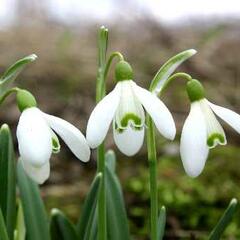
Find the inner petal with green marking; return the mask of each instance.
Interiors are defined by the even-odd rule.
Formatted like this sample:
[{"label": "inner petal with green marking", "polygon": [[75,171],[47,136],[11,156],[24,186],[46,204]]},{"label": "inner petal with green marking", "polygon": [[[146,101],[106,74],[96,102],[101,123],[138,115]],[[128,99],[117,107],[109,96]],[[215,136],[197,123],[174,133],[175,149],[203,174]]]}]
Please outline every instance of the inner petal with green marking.
[{"label": "inner petal with green marking", "polygon": [[225,133],[222,127],[216,118],[210,107],[205,99],[204,99],[200,101],[199,100],[201,107],[202,111],[205,118],[206,125],[207,131],[207,144],[209,148],[213,148],[217,146],[218,144],[221,145],[226,145],[227,142],[226,141]]},{"label": "inner petal with green marking", "polygon": [[119,83],[121,86],[121,96],[120,101],[115,117],[115,126],[113,127],[119,131],[123,130],[130,126],[136,130],[141,130],[144,125],[145,121],[145,116],[143,108],[141,104],[135,95],[133,90],[132,87],[132,81],[130,80],[128,81],[124,81]]}]

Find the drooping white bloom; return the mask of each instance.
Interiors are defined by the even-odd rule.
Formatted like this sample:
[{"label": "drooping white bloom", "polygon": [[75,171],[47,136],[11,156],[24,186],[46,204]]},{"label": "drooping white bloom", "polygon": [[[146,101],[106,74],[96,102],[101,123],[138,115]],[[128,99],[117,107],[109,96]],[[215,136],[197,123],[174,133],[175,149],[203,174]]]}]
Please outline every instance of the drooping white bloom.
[{"label": "drooping white bloom", "polygon": [[165,137],[172,140],[174,139],[176,131],[175,124],[171,114],[163,102],[154,94],[140,87],[132,80],[121,80],[116,85],[114,89],[97,104],[90,116],[87,127],[86,138],[91,148],[95,148],[101,144],[106,136],[111,123],[113,123],[113,132],[114,140],[120,151],[126,155],[131,156],[137,153],[142,146],[144,138],[145,116],[144,108],[146,110],[153,120],[159,132]]},{"label": "drooping white bloom", "polygon": [[19,148],[20,156],[20,160],[25,171],[32,179],[41,184],[49,177],[50,171],[50,166],[49,161],[54,147],[56,136],[54,132],[56,132],[68,146],[75,156],[84,162],[88,162],[90,155],[90,150],[86,140],[82,133],[75,127],[73,125],[62,119],[45,113],[40,110],[36,107],[31,107],[23,110],[21,115],[19,121],[17,128],[17,136]]},{"label": "drooping white bloom", "polygon": [[225,133],[222,127],[216,118],[215,114],[227,123],[239,133],[240,133],[240,115],[226,108],[221,107],[210,102],[205,98],[203,93],[203,89],[199,82],[194,80],[189,84],[188,93],[191,101],[191,105],[190,112],[184,124],[181,137],[180,148],[180,152],[183,163],[184,168],[188,175],[192,177],[197,177],[202,171],[205,165],[206,160],[210,149],[215,147],[219,144],[220,145],[224,145],[227,143]]}]

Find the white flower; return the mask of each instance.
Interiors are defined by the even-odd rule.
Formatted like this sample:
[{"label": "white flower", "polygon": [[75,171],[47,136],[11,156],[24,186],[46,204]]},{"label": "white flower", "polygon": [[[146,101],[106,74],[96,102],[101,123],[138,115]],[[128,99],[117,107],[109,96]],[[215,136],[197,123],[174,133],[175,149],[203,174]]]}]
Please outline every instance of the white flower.
[{"label": "white flower", "polygon": [[39,183],[43,183],[49,176],[50,170],[50,166],[49,162],[54,146],[54,140],[56,140],[56,136],[54,132],[58,134],[68,146],[75,156],[84,162],[88,162],[90,155],[90,150],[86,140],[82,133],[75,127],[73,125],[62,119],[45,113],[40,110],[36,107],[25,108],[21,114],[17,128],[17,136],[21,161],[24,169],[29,176],[34,180]]},{"label": "white flower", "polygon": [[144,138],[145,114],[144,109],[147,111],[153,120],[159,132],[165,137],[172,140],[174,139],[176,131],[175,124],[171,114],[162,101],[154,94],[140,87],[131,80],[124,80],[117,83],[114,89],[97,104],[90,117],[88,122],[86,136],[88,142],[91,148],[95,148],[101,144],[106,136],[111,122],[113,122],[113,132],[114,140],[121,152],[128,156],[136,154],[142,146]]},{"label": "white flower", "polygon": [[227,143],[224,131],[222,127],[216,118],[214,113],[223,120],[227,123],[239,133],[240,133],[240,115],[230,110],[211,103],[205,98],[200,94],[191,104],[190,112],[184,124],[181,137],[180,148],[181,159],[182,159],[184,168],[187,174],[192,177],[197,177],[202,171],[209,153],[209,149],[213,148],[219,144],[224,145]]}]

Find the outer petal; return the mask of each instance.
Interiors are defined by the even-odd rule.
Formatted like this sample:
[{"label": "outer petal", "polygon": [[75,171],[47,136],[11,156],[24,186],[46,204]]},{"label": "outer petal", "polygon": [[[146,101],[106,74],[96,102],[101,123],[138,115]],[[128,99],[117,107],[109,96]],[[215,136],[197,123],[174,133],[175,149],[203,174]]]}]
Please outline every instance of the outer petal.
[{"label": "outer petal", "polygon": [[122,153],[128,156],[132,156],[136,154],[140,149],[143,143],[144,139],[144,128],[143,128],[140,130],[135,130],[128,126],[124,131],[120,133],[114,128],[113,131],[114,140],[117,146]]},{"label": "outer petal", "polygon": [[43,115],[50,126],[63,140],[68,146],[75,156],[84,162],[85,162],[89,161],[90,155],[90,150],[86,140],[83,134],[74,126],[68,122],[62,119],[42,112]]},{"label": "outer petal", "polygon": [[184,124],[181,137],[180,146],[180,153],[184,168],[186,172],[189,176],[194,177],[198,176],[202,171],[204,167],[208,154],[209,150],[207,144],[207,132],[205,122],[198,102],[191,103],[191,109],[189,114]]},{"label": "outer petal", "polygon": [[214,104],[208,101],[208,103],[209,105],[216,115],[217,115],[223,120],[227,123],[235,130],[240,134],[240,115],[235,112],[231,110]]},{"label": "outer petal", "polygon": [[120,100],[120,92],[119,85],[118,83],[112,92],[111,92],[100,101],[96,106],[90,116],[87,127],[86,133],[86,137],[89,144],[91,148],[95,148],[101,144],[106,136],[108,130],[114,116]]},{"label": "outer petal", "polygon": [[134,90],[137,97],[142,104],[153,120],[159,132],[165,137],[172,140],[174,139],[176,133],[176,129],[174,121],[172,116],[170,112],[163,102],[156,96],[150,92],[138,86],[134,83]]},{"label": "outer petal", "polygon": [[44,165],[43,165],[39,167],[36,167],[30,164],[22,159],[20,159],[23,167],[28,176],[33,180],[39,184],[43,184],[49,177],[50,173],[50,165],[48,160]]},{"label": "outer petal", "polygon": [[42,115],[40,110],[34,107],[24,110],[21,114],[17,128],[17,136],[19,147],[19,151],[21,156],[24,160],[33,166],[38,167],[42,166],[44,164],[49,161],[52,152],[52,148],[51,131],[48,125]]}]

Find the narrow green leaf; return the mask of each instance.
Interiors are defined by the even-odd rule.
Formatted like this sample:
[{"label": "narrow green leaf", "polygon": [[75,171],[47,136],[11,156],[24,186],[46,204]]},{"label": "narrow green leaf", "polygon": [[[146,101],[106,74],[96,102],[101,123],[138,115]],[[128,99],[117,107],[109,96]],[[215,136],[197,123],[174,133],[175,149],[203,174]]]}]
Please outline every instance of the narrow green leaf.
[{"label": "narrow green leaf", "polygon": [[9,127],[5,124],[1,126],[0,133],[0,187],[1,191],[0,198],[0,205],[4,219],[6,224],[8,235],[10,240],[12,240],[14,236],[14,232],[16,217],[16,174],[14,154],[11,133]]},{"label": "narrow green leaf", "polygon": [[2,96],[8,89],[15,80],[18,75],[28,63],[35,61],[37,58],[38,57],[34,54],[29,55],[19,60],[9,67],[4,73],[0,79],[0,96]]},{"label": "narrow green leaf", "polygon": [[50,240],[48,219],[46,214],[39,190],[38,185],[34,182],[25,174],[24,170],[20,161],[18,161],[17,170],[17,178],[18,184],[20,191],[20,196],[22,201],[25,223],[26,224],[27,238],[29,240]]},{"label": "narrow green leaf", "polygon": [[195,54],[196,54],[196,50],[192,49],[190,49],[182,52],[174,56],[167,61],[159,70],[153,79],[150,86],[150,91],[154,92],[157,96],[161,90],[164,86],[167,80],[174,71],[186,60]]},{"label": "narrow green leaf", "polygon": [[[125,209],[123,196],[120,183],[114,171],[113,172],[114,168],[111,168],[112,164],[110,164],[106,163],[106,191],[107,213],[107,228],[108,240],[126,240],[130,239],[129,229],[128,224],[127,214]],[[107,159],[111,161],[115,161],[115,157],[114,153],[111,151],[106,154],[106,159]]]},{"label": "narrow green leaf", "polygon": [[51,240],[75,240],[77,239],[77,235],[75,227],[60,210],[56,209],[52,209],[51,213],[50,230],[51,236]]},{"label": "narrow green leaf", "polygon": [[20,199],[18,202],[18,212],[17,216],[16,227],[14,235],[14,240],[25,240],[26,236],[26,230],[23,211],[22,205]]},{"label": "narrow green leaf", "polygon": [[115,172],[116,168],[116,156],[113,150],[108,150],[106,154],[105,155],[105,160],[107,165],[112,172]]},{"label": "narrow green leaf", "polygon": [[1,208],[0,209],[0,239],[3,240],[9,240],[7,233],[6,224],[5,226],[4,219]]},{"label": "narrow green leaf", "polygon": [[[95,209],[94,208],[91,214],[91,217],[92,221],[88,224],[86,233],[84,237],[84,240],[96,240],[98,236],[97,233],[98,235],[98,217],[97,219],[98,214],[97,207],[97,203]],[[102,179],[101,180],[102,182]]]},{"label": "narrow green leaf", "polygon": [[91,235],[90,234],[91,230],[93,222],[94,222],[94,218],[96,218],[96,213],[97,199],[100,183],[100,182],[102,178],[102,174],[100,173],[98,174],[97,174],[90,188],[90,190],[87,196],[83,207],[81,216],[79,219],[77,226],[77,230],[79,238],[79,240],[87,239],[88,240],[89,239],[84,237]]},{"label": "narrow green leaf", "polygon": [[225,211],[223,215],[215,227],[210,234],[209,239],[210,240],[218,240],[220,239],[222,234],[228,225],[231,221],[234,213],[235,213],[237,204],[237,200],[235,199],[236,198],[232,199],[228,207]]},{"label": "narrow green leaf", "polygon": [[166,222],[166,209],[163,205],[162,208],[161,208],[158,220],[158,231],[157,235],[158,233],[157,238],[158,240],[162,240],[164,235]]}]

